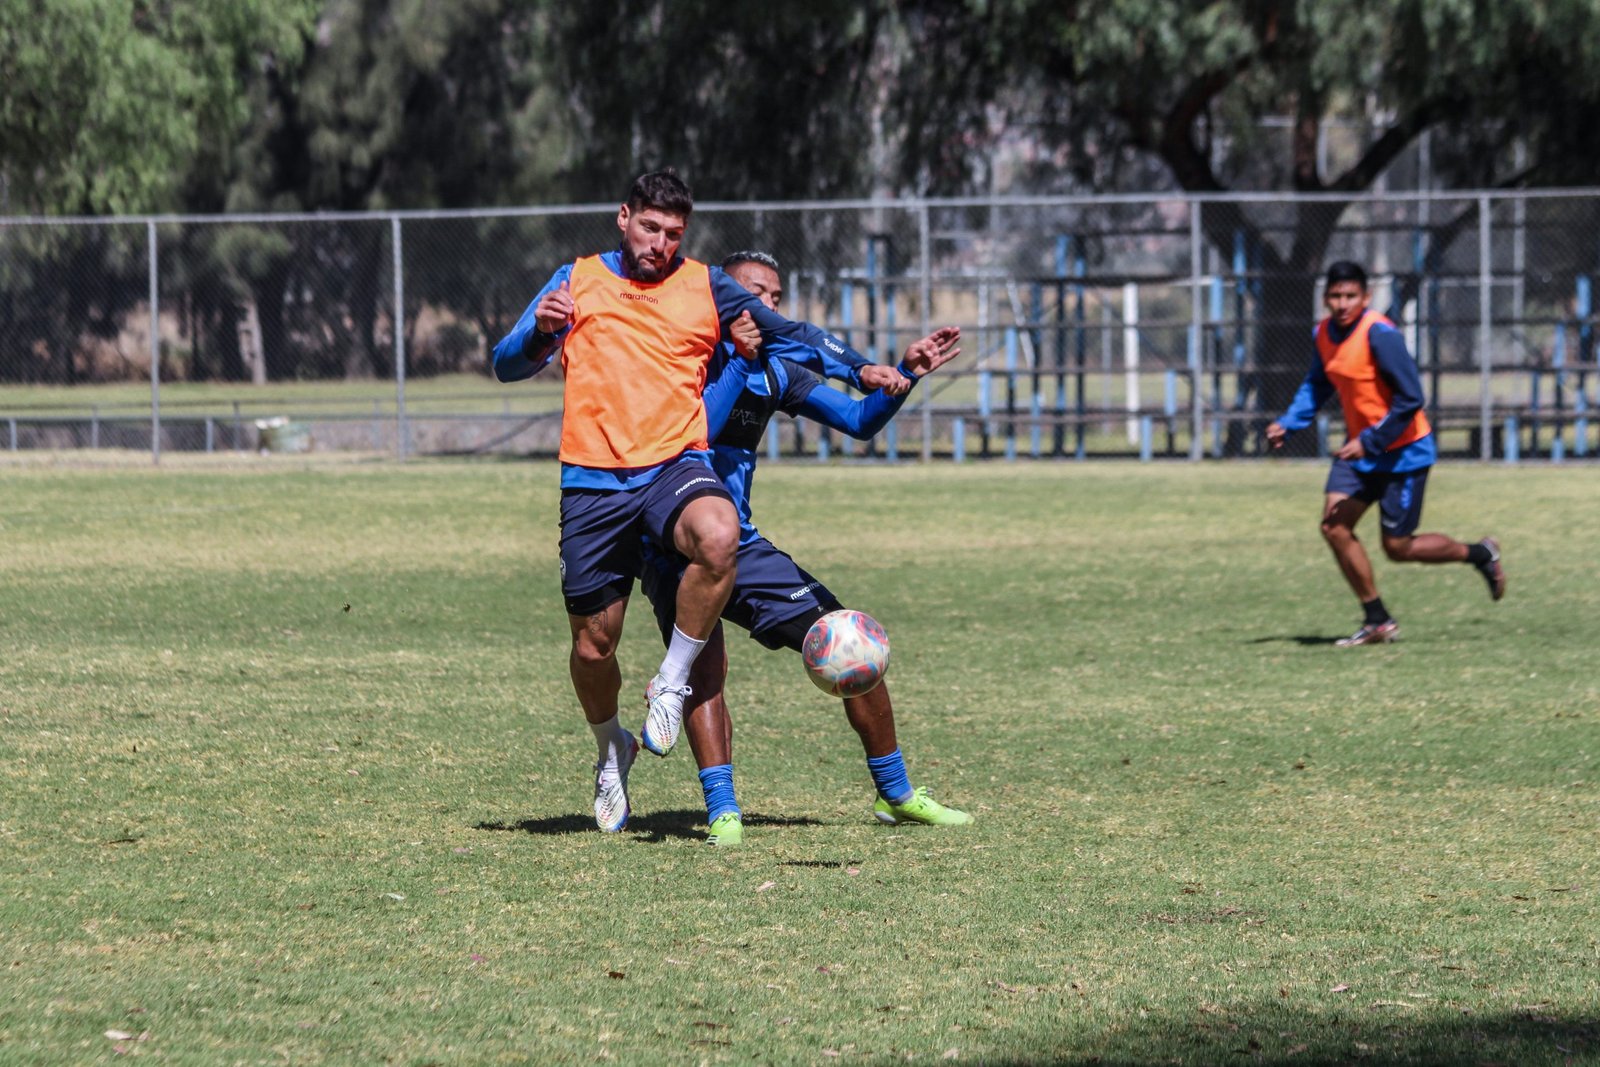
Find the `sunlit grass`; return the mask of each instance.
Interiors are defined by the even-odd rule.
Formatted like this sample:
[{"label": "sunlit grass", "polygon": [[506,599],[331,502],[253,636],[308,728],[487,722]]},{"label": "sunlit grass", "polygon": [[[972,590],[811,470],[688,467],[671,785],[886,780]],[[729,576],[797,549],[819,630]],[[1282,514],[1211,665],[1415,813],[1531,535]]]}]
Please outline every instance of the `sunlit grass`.
[{"label": "sunlit grass", "polygon": [[[859,743],[791,659],[734,637],[729,692],[748,847],[728,854],[705,848],[699,790],[687,752],[638,764],[628,833],[599,835],[588,812],[593,743],[572,697],[555,559],[557,490],[553,465],[245,457],[70,466],[38,460],[0,467],[0,876],[1,1062],[78,1063],[139,1054],[170,1062],[937,1062],[1117,1064],[1576,1063],[1600,1057],[1595,670],[1600,499],[1592,470],[1444,465],[1430,482],[1426,527],[1504,541],[1513,584],[1499,605],[1467,567],[1376,567],[1406,639],[1389,648],[1332,649],[1359,617],[1316,531],[1320,465],[944,464],[763,466],[756,521],[846,600],[889,627],[900,737],[914,778],[979,818],[964,832],[876,826]],[[635,611],[623,644],[625,722],[660,650],[649,618]]]}]

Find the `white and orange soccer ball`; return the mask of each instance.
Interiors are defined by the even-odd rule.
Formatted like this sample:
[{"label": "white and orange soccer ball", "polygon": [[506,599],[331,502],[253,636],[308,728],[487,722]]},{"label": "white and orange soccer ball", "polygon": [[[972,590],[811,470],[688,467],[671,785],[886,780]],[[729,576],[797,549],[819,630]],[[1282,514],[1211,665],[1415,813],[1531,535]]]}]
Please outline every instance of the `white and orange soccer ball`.
[{"label": "white and orange soccer ball", "polygon": [[809,629],[802,643],[802,654],[807,675],[824,692],[840,697],[855,697],[869,692],[880,683],[889,666],[890,645],[883,627],[869,615],[855,610],[838,610],[822,616]]}]

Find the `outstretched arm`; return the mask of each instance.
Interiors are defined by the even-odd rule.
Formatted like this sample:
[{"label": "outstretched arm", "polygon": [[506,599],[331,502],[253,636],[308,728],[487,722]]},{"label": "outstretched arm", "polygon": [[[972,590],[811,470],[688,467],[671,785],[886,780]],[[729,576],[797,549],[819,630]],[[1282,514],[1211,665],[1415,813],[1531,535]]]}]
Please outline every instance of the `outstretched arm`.
[{"label": "outstretched arm", "polygon": [[844,381],[862,390],[887,388],[903,392],[911,384],[891,368],[873,364],[836,337],[811,324],[788,319],[767,307],[753,294],[740,285],[719,268],[713,267],[710,273],[713,294],[724,331],[723,340],[731,342],[730,327],[745,311],[750,314],[769,348],[780,341],[791,341],[793,348],[786,346],[780,355],[828,377]]},{"label": "outstretched arm", "polygon": [[[852,399],[833,389],[813,388],[790,413],[804,416],[858,439],[870,438],[883,429],[902,407],[910,391],[893,396],[886,390],[879,390],[859,399]],[[912,343],[897,370],[912,383],[948,362],[961,352],[958,346],[960,331],[955,327],[946,327]]]}]

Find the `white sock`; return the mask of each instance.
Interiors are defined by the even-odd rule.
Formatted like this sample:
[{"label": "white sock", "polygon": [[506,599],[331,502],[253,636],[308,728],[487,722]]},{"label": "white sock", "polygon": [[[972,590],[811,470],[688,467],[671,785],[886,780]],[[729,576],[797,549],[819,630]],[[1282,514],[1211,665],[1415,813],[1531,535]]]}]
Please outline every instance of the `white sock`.
[{"label": "white sock", "polygon": [[663,684],[676,688],[686,685],[692,665],[708,639],[693,639],[674,626],[672,637],[665,657],[658,672]]},{"label": "white sock", "polygon": [[615,716],[603,723],[588,723],[598,743],[598,762],[607,768],[614,769],[618,766],[619,755],[627,743],[627,733],[620,725],[619,716]]}]

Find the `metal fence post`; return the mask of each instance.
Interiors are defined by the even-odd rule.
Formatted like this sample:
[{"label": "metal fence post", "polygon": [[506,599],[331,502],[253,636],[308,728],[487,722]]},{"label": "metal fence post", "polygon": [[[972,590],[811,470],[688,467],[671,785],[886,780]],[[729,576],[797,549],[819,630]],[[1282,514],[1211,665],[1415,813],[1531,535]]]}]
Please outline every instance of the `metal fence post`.
[{"label": "metal fence post", "polygon": [[158,260],[157,232],[155,221],[151,218],[147,223],[149,306],[151,406],[151,444],[153,464],[159,465],[161,448],[159,306]]},{"label": "metal fence post", "polygon": [[1189,456],[1191,461],[1198,462],[1202,457],[1203,417],[1203,333],[1202,287],[1201,202],[1197,199],[1190,199],[1191,320],[1189,330],[1189,360],[1192,410]]},{"label": "metal fence post", "polygon": [[1138,441],[1138,426],[1137,415],[1141,406],[1140,387],[1140,373],[1139,288],[1137,282],[1127,282],[1122,286],[1123,326],[1123,346],[1125,405],[1127,411],[1126,432],[1128,443],[1135,445]]},{"label": "metal fence post", "polygon": [[1492,456],[1491,342],[1492,332],[1492,290],[1490,198],[1482,195],[1479,199],[1479,250],[1480,264],[1479,279],[1480,417],[1481,460],[1488,462]]},{"label": "metal fence post", "polygon": [[[928,204],[924,201],[919,204],[918,214],[919,236],[919,330],[921,336],[927,336],[931,331],[931,304],[932,296],[931,273],[931,234]],[[933,394],[931,388],[925,387],[922,391],[920,406],[922,434],[921,457],[924,463],[932,461],[933,452],[931,404]]]},{"label": "metal fence post", "polygon": [[404,294],[403,281],[403,249],[400,217],[392,214],[391,219],[393,291],[394,306],[393,315],[393,340],[397,397],[397,456],[403,460],[409,452],[407,415],[405,393],[405,356],[403,305]]}]

